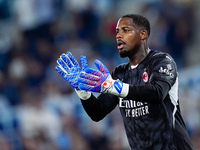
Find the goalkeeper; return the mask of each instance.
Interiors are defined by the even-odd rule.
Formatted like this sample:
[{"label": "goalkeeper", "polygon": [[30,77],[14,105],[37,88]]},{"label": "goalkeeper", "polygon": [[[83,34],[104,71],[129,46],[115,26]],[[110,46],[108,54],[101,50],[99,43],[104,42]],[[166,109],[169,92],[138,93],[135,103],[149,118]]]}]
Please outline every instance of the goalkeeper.
[{"label": "goalkeeper", "polygon": [[[178,75],[176,65],[172,57],[168,54],[163,52],[148,49],[148,40],[150,33],[150,23],[146,18],[140,15],[132,14],[128,14],[119,19],[116,28],[116,39],[120,57],[129,57],[129,62],[116,67],[110,75],[109,70],[98,60],[95,61],[98,70],[89,68],[85,56],[80,56],[80,66],[71,53],[62,54],[58,60],[58,66],[56,66],[56,70],[60,73],[65,80],[67,80],[76,91],[80,98],[83,106],[85,110],[92,120],[97,121],[102,119],[118,105],[122,116],[129,143],[132,150],[194,150],[183,120],[180,112],[178,94]],[[91,92],[100,92],[101,94],[96,98]]]}]

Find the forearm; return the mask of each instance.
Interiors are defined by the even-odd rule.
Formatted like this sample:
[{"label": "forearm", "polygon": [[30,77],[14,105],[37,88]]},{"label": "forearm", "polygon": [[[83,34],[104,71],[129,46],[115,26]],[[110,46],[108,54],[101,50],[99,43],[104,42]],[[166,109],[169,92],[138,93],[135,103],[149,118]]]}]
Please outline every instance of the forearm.
[{"label": "forearm", "polygon": [[115,96],[110,94],[100,94],[98,98],[97,98],[92,94],[90,98],[86,100],[81,100],[83,106],[86,112],[90,117],[93,121],[99,121],[101,120],[116,107],[117,103],[117,101],[115,100],[119,99]]},{"label": "forearm", "polygon": [[132,99],[143,102],[157,103],[161,103],[162,101],[167,95],[170,88],[169,84],[165,82],[161,81],[156,81],[155,83],[151,83],[148,85],[141,86],[133,85],[129,85],[129,91],[127,96],[125,97],[131,99]]}]

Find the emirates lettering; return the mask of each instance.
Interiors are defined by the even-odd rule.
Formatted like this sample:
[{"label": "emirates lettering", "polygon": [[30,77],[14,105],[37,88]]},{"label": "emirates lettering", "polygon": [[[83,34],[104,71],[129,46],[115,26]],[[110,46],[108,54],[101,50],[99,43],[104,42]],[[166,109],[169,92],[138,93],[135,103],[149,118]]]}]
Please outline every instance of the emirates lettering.
[{"label": "emirates lettering", "polygon": [[145,103],[132,100],[125,100],[122,98],[120,98],[119,102],[119,106],[120,108],[124,108],[126,116],[127,117],[138,117],[143,116],[149,114],[149,110],[148,106],[146,102]]},{"label": "emirates lettering", "polygon": [[147,114],[149,114],[148,106],[143,106],[145,107],[141,107],[133,109],[125,109],[126,117],[136,117],[143,116]]}]

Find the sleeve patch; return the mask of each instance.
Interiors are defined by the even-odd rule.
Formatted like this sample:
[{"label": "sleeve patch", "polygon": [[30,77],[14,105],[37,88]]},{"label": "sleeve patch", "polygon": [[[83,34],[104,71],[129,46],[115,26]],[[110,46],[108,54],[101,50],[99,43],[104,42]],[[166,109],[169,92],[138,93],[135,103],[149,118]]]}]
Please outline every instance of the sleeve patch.
[{"label": "sleeve patch", "polygon": [[162,67],[160,67],[159,72],[162,73],[163,73],[171,77],[174,77],[174,74],[170,71],[172,71],[172,65],[171,64],[167,64],[166,68]]}]

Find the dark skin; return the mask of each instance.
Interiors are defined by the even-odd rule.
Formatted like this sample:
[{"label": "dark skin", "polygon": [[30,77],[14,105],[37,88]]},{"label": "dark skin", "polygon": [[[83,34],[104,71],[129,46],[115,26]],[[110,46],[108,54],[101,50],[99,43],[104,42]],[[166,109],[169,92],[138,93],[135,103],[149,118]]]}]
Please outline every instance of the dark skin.
[{"label": "dark skin", "polygon": [[116,37],[119,53],[121,57],[128,57],[131,65],[136,65],[140,63],[148,54],[148,45],[147,47],[148,34],[146,30],[142,27],[140,27],[133,23],[133,22],[132,18],[125,17],[119,19],[116,28],[116,33],[117,33]]}]

